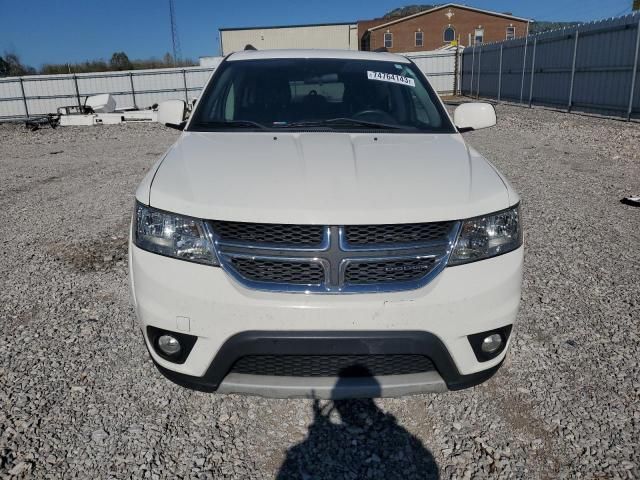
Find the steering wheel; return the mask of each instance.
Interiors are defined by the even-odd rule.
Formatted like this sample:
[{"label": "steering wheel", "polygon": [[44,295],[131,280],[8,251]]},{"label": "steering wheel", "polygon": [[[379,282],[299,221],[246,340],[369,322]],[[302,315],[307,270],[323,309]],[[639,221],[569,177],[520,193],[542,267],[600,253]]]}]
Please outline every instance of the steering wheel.
[{"label": "steering wheel", "polygon": [[388,113],[382,110],[378,109],[366,109],[353,114],[351,118],[356,119],[367,121],[373,121],[383,123],[396,124],[397,122],[395,118]]}]

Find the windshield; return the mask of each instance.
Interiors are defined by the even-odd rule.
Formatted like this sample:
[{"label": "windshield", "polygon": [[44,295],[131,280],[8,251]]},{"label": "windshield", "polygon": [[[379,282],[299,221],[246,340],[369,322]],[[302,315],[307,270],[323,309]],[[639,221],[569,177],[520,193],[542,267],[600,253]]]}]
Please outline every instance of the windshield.
[{"label": "windshield", "polygon": [[431,87],[414,64],[350,59],[287,59],[224,61],[199,101],[189,129],[193,131],[300,130],[324,129],[354,131],[385,130],[402,133],[456,133]]}]

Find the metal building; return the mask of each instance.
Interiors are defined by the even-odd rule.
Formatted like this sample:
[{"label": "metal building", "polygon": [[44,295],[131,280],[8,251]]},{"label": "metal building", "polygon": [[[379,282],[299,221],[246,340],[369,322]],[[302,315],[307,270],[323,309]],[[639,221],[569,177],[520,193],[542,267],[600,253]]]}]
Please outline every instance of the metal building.
[{"label": "metal building", "polygon": [[313,49],[333,49],[358,50],[358,30],[357,23],[333,23],[329,24],[318,24],[275,26],[243,28],[224,28],[219,30],[220,48],[223,56],[236,51],[241,51],[249,44],[260,50],[267,49],[286,49],[290,48]]}]

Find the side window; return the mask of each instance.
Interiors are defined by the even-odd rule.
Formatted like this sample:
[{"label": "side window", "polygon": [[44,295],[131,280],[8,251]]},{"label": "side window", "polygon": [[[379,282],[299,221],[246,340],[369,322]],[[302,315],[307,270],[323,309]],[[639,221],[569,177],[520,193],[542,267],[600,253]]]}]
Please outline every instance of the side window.
[{"label": "side window", "polygon": [[511,25],[506,28],[506,39],[509,40],[514,39],[515,37],[515,27]]},{"label": "side window", "polygon": [[393,33],[389,32],[386,32],[384,35],[384,47],[388,49],[393,48]]},{"label": "side window", "polygon": [[416,31],[418,32],[415,32],[415,46],[418,47],[423,47],[424,45],[424,33],[420,31]]},{"label": "side window", "polygon": [[448,26],[444,31],[443,36],[443,41],[446,43],[450,43],[454,41],[455,41],[455,30],[452,26]]},{"label": "side window", "polygon": [[235,84],[232,84],[230,87],[225,100],[224,115],[224,120],[233,120],[235,113]]},{"label": "side window", "polygon": [[207,92],[203,92],[203,96],[199,99],[196,110],[200,119],[209,119],[213,118],[218,119],[225,118],[228,103],[227,98],[231,89],[232,73],[232,68],[225,68],[221,75],[212,86],[211,90]]},{"label": "side window", "polygon": [[404,92],[408,92],[412,99],[411,105],[413,105],[415,118],[420,122],[432,128],[439,128],[442,124],[443,120],[436,106],[431,102],[430,97],[422,82],[418,80],[416,76],[411,69],[404,67],[402,73],[402,75],[415,79],[415,88],[403,89]]},{"label": "side window", "polygon": [[428,114],[424,106],[415,93],[411,91],[412,102],[415,107],[415,111],[416,119],[424,124],[429,125],[430,121]]}]

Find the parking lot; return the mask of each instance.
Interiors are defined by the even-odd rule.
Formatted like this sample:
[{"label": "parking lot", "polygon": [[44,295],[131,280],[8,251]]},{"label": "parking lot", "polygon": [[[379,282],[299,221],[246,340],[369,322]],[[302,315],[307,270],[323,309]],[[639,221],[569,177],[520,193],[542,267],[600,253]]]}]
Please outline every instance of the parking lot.
[{"label": "parking lot", "polygon": [[150,362],[129,303],[125,242],[135,187],[152,164],[177,137],[179,132],[154,124],[44,129],[33,132],[17,126],[0,125],[0,326],[0,478],[330,478],[637,478],[640,474],[640,209],[618,203],[623,196],[640,193],[640,124],[543,110],[499,105],[497,127],[465,135],[471,145],[490,159],[522,195],[525,224],[526,264],[520,315],[508,360],[496,376],[484,385],[460,392],[368,401],[321,402],[207,394],[185,390],[165,380]]}]

